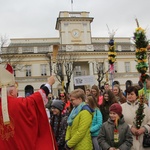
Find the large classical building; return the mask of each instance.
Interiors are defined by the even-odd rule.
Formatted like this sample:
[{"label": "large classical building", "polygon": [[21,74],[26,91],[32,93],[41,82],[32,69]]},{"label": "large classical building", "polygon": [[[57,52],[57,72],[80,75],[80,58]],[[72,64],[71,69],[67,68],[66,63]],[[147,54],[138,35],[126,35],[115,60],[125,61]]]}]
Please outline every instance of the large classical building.
[{"label": "large classical building", "polygon": [[[2,52],[1,56],[2,62],[9,61],[13,65],[16,79],[19,84],[19,95],[25,96],[39,89],[41,85],[45,83],[47,78],[51,74],[55,74],[58,62],[57,57],[63,55],[64,62],[62,59],[59,63],[63,63],[69,61],[68,57],[72,56],[71,64],[71,68],[74,68],[73,73],[71,77],[71,82],[69,88],[69,92],[78,86],[82,86],[82,88],[89,88],[93,84],[99,85],[97,80],[98,76],[97,68],[100,67],[100,71],[104,72],[104,78],[101,83],[102,86],[107,79],[111,86],[113,82],[118,82],[123,90],[126,88],[126,84],[137,84],[139,80],[139,74],[136,69],[135,54],[135,49],[134,45],[130,42],[130,38],[124,37],[115,38],[117,57],[116,61],[114,65],[115,71],[112,77],[109,72],[108,57],[108,45],[109,37],[91,37],[92,33],[91,28],[91,23],[93,22],[93,18],[89,16],[89,12],[71,12],[64,11],[60,12],[56,22],[56,29],[59,33],[59,37],[55,38],[27,38],[11,39],[10,46],[2,48]],[[62,88],[58,80],[53,86],[53,91],[54,95],[57,95],[58,89]],[[76,83],[76,77],[81,77],[81,80],[85,80],[84,84]],[[58,52],[53,48],[59,46]],[[65,71],[65,66],[61,71]],[[66,83],[66,75],[64,80]]]}]

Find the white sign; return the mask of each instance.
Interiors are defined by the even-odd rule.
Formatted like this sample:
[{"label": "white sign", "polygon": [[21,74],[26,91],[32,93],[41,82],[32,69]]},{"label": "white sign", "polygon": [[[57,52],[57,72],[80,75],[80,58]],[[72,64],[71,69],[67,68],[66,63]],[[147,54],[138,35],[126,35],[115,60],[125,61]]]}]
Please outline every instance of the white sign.
[{"label": "white sign", "polygon": [[94,85],[95,83],[95,77],[93,76],[77,76],[79,77],[74,77],[74,82],[75,86],[88,85]]}]

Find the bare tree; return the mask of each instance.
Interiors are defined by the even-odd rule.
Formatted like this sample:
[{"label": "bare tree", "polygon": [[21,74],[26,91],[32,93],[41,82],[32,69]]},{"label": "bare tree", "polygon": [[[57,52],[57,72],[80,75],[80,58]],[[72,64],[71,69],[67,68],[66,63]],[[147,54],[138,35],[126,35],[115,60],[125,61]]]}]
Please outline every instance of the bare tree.
[{"label": "bare tree", "polygon": [[9,63],[14,69],[14,71],[21,70],[22,70],[23,67],[25,67],[25,66],[21,66],[20,62],[25,58],[25,55],[21,54],[21,55],[17,53],[18,48],[16,47],[12,48],[14,47],[2,47],[2,51],[1,56],[2,62],[1,60],[0,64],[4,64]]},{"label": "bare tree", "polygon": [[[74,66],[75,68],[74,63],[77,59],[77,54],[72,52],[71,53],[67,52],[59,52],[57,56],[55,70],[54,68],[54,73],[55,73],[58,80],[61,84],[64,91],[65,90],[66,93],[68,93],[68,91],[70,84],[71,77],[73,73],[74,68]],[[67,79],[66,80],[66,84],[65,81],[65,75]]]},{"label": "bare tree", "polygon": [[1,48],[7,46],[8,46],[10,40],[9,39],[6,35],[2,36],[0,38],[0,46]]},{"label": "bare tree", "polygon": [[3,36],[0,36],[0,65],[2,62],[2,58],[1,57],[2,51],[2,47],[6,46],[7,45],[9,40],[8,39],[6,36],[7,35]]},{"label": "bare tree", "polygon": [[71,80],[70,82],[71,78],[71,75],[72,77],[73,71],[75,66],[73,65],[76,57],[72,57],[74,58],[70,57],[74,55],[68,55],[69,57],[67,58],[69,59],[64,62],[66,76],[67,78],[66,86],[64,87],[67,94],[68,92],[69,87]]},{"label": "bare tree", "polygon": [[4,64],[8,63],[13,67],[14,71],[19,70],[20,70],[25,66],[20,66],[20,63],[21,61],[24,57],[22,54],[20,58],[20,55],[18,53],[18,47],[8,45],[10,44],[10,42],[9,38],[5,35],[6,36],[1,36],[0,39],[0,64]]},{"label": "bare tree", "polygon": [[101,83],[103,80],[105,75],[109,70],[109,68],[106,72],[105,70],[104,61],[103,59],[103,62],[96,62],[96,67],[98,78],[97,78],[99,89],[101,89]]}]

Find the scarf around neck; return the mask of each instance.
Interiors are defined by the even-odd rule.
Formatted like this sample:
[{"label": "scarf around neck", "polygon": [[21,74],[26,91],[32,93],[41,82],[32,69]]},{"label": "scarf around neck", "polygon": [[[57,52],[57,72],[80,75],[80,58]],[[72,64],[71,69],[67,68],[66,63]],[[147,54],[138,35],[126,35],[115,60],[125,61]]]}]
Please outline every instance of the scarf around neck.
[{"label": "scarf around neck", "polygon": [[85,104],[85,102],[82,102],[81,104],[76,107],[74,107],[72,111],[71,112],[71,113],[68,118],[67,122],[69,126],[71,126],[74,119],[79,113],[82,109],[82,108]]}]

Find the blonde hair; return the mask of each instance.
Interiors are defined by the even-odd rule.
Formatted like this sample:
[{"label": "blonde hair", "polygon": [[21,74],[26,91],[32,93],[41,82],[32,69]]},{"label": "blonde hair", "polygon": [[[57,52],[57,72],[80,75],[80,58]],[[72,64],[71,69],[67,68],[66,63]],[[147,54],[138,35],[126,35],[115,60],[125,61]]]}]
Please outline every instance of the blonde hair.
[{"label": "blonde hair", "polygon": [[118,90],[118,94],[120,94],[121,90],[120,86],[117,84],[116,83],[113,87],[114,89],[114,87],[118,88],[119,92]]},{"label": "blonde hair", "polygon": [[80,89],[76,89],[70,93],[70,96],[77,98],[81,98],[83,102],[84,100],[85,102],[85,94],[84,90]]}]

